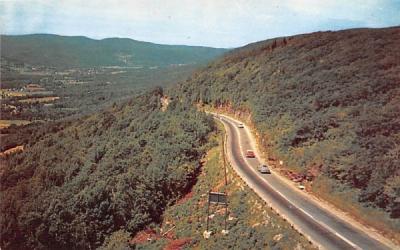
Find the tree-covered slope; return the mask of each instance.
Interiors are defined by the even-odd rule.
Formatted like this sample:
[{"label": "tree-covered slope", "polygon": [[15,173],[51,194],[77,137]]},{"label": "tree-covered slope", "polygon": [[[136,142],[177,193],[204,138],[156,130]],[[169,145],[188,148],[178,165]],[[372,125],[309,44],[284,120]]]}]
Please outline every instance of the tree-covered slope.
[{"label": "tree-covered slope", "polygon": [[203,63],[215,58],[227,50],[206,47],[190,46],[162,45],[122,38],[109,38],[100,40],[96,40],[84,37],[72,37],[53,35],[45,35],[37,34],[35,35],[27,35],[13,36],[3,35],[0,37],[1,43],[1,56],[10,61],[35,65],[40,65],[50,67],[63,67],[61,68],[82,67],[111,66],[165,66],[173,64],[186,64]]},{"label": "tree-covered slope", "polygon": [[246,110],[251,113],[253,122],[260,133],[260,142],[265,151],[273,158],[283,159],[286,164],[298,169],[305,174],[310,173],[320,173],[359,192],[358,199],[365,206],[373,206],[382,208],[394,218],[400,218],[400,44],[400,27],[380,29],[359,29],[334,32],[323,32],[270,40],[253,44],[234,50],[195,74],[173,91],[195,103],[202,103],[218,107],[229,106],[237,110]]},{"label": "tree-covered slope", "polygon": [[152,222],[158,222],[166,205],[187,190],[198,170],[199,161],[206,149],[207,136],[214,126],[212,119],[204,114],[175,102],[171,102],[164,112],[160,98],[163,90],[157,89],[122,105],[113,107],[101,113],[74,121],[45,125],[40,129],[27,127],[21,131],[21,136],[25,138],[25,151],[1,160],[1,249],[92,249],[101,245],[106,237],[116,231],[123,230],[133,234]]}]

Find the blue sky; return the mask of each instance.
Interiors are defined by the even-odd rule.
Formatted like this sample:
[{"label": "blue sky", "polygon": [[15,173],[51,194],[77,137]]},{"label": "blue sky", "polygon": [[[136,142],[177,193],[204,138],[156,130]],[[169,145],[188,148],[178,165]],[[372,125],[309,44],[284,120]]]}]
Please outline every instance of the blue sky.
[{"label": "blue sky", "polygon": [[99,0],[0,0],[0,34],[17,34],[48,33],[64,35],[82,35],[97,39],[109,37],[126,37],[139,40],[165,44],[175,44],[198,45],[218,47],[237,47],[253,42],[270,38],[324,30],[335,30],[358,27],[384,27],[400,25],[400,0],[247,0]]}]

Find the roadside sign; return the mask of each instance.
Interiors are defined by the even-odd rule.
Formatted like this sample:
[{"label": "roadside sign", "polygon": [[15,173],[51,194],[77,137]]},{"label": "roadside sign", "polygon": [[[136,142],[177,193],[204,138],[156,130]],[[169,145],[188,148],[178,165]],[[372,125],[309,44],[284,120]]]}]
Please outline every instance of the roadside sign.
[{"label": "roadside sign", "polygon": [[209,192],[209,201],[210,203],[214,203],[223,205],[227,205],[227,200],[226,195],[225,193],[213,192]]}]

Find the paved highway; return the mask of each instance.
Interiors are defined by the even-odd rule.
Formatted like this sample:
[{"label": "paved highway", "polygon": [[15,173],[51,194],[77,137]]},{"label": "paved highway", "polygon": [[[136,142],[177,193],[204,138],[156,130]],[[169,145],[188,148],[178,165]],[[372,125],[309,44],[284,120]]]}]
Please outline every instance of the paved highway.
[{"label": "paved highway", "polygon": [[316,202],[305,195],[281,179],[273,174],[261,174],[256,170],[261,163],[258,156],[255,158],[248,158],[244,157],[245,150],[251,149],[255,151],[255,146],[252,142],[251,135],[247,128],[238,128],[239,122],[229,117],[225,116],[219,115],[219,120],[223,123],[227,133],[227,140],[226,147],[228,159],[235,170],[250,187],[273,208],[293,225],[297,230],[301,232],[315,244],[323,249],[369,249],[374,250],[391,248],[362,231],[358,228],[344,221],[329,211],[323,208]]}]

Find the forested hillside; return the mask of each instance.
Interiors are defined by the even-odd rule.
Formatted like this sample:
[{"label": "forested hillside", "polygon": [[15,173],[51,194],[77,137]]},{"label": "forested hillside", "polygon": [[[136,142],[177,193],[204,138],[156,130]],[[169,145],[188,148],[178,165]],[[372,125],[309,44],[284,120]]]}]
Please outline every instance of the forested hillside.
[{"label": "forested hillside", "polygon": [[141,66],[156,66],[160,67],[175,64],[194,64],[206,62],[224,53],[227,50],[206,47],[192,46],[164,45],[138,41],[125,38],[109,38],[100,40],[96,40],[85,37],[72,37],[42,34],[36,34],[34,35],[27,35],[13,36],[1,35],[1,56],[10,61],[14,62],[40,66],[63,68],[89,67],[108,66],[140,67]]},{"label": "forested hillside", "polygon": [[214,107],[228,107],[250,113],[252,121],[259,133],[261,145],[271,158],[283,159],[286,165],[296,169],[309,178],[327,177],[358,193],[358,200],[365,206],[372,206],[384,210],[393,218],[400,218],[400,27],[380,29],[358,29],[335,32],[320,32],[298,36],[274,39],[253,44],[230,52],[221,59],[212,63],[206,68],[198,72],[174,90],[176,98],[186,99],[193,103],[210,105]]},{"label": "forested hillside", "polygon": [[135,98],[122,105],[116,105],[101,113],[69,122],[56,122],[44,125],[39,129],[29,126],[20,130],[19,138],[23,138],[25,148],[24,152],[3,158],[1,164],[1,249],[92,249],[101,245],[106,237],[116,231],[123,230],[132,234],[153,222],[158,222],[166,205],[178,197],[189,188],[198,170],[200,159],[207,148],[207,138],[214,125],[212,119],[190,107],[174,102],[163,108],[160,99],[163,89],[156,90]]}]

